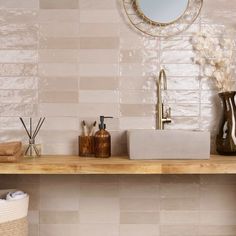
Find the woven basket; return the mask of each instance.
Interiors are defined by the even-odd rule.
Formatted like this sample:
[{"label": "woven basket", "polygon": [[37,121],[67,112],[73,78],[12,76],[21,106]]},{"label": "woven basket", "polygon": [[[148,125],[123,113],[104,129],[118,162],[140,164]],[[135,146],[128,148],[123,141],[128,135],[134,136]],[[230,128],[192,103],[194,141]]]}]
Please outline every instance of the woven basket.
[{"label": "woven basket", "polygon": [[[29,197],[28,197],[21,199],[17,200],[7,201],[3,203],[0,202],[0,236],[27,236],[28,234],[28,224],[27,219],[28,209]],[[0,196],[4,196],[10,191],[16,191],[14,190],[0,190]]]}]

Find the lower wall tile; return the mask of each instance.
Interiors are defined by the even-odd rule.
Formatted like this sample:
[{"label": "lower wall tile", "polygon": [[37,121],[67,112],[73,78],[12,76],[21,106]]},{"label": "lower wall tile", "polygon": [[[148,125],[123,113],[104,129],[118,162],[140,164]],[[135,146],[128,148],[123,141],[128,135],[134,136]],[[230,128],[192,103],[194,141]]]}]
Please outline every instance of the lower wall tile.
[{"label": "lower wall tile", "polygon": [[161,236],[204,236],[201,234],[199,234],[199,228],[198,226],[186,225],[176,225],[178,226],[172,225],[162,225],[160,228]]},{"label": "lower wall tile", "polygon": [[120,224],[136,224],[134,225],[143,224],[158,224],[159,222],[159,213],[157,212],[143,212],[139,211],[141,212],[121,212],[120,215]]},{"label": "lower wall tile", "polygon": [[77,235],[86,236],[95,236],[93,235],[100,236],[119,236],[119,225],[117,224],[80,224],[79,227],[79,234]]},{"label": "lower wall tile", "polygon": [[159,226],[156,224],[124,224],[120,225],[120,236],[144,236],[142,235],[149,236],[160,236],[159,230]]},{"label": "lower wall tile", "polygon": [[59,225],[66,224],[78,224],[79,222],[79,213],[76,211],[40,211],[40,224],[61,224]]},{"label": "lower wall tile", "polygon": [[41,224],[40,227],[40,236],[74,236],[78,235],[78,225],[70,224],[65,224],[61,225],[55,224]]}]

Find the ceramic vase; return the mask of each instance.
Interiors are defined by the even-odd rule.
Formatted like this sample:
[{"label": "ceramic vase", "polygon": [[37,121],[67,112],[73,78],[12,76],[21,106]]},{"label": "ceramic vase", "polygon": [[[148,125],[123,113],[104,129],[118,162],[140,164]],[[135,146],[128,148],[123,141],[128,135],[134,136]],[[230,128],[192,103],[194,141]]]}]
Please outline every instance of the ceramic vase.
[{"label": "ceramic vase", "polygon": [[223,107],[221,120],[219,126],[218,134],[216,138],[216,148],[218,153],[222,155],[236,155],[236,115],[235,96],[236,92],[234,91],[230,91],[232,92],[225,92],[219,93],[219,96],[221,100]]}]

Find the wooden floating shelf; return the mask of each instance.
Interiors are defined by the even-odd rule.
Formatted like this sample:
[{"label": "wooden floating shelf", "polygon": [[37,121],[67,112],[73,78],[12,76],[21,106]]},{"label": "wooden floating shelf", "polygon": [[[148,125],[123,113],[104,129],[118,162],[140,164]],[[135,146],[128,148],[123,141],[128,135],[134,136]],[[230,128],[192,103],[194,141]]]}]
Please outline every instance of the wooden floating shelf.
[{"label": "wooden floating shelf", "polygon": [[236,156],[222,156],[212,155],[209,160],[129,160],[128,157],[112,157],[107,159],[89,158],[74,156],[64,156],[57,155],[53,156],[41,156],[43,157],[33,159],[25,158],[19,163],[0,163],[0,174],[236,174]]}]

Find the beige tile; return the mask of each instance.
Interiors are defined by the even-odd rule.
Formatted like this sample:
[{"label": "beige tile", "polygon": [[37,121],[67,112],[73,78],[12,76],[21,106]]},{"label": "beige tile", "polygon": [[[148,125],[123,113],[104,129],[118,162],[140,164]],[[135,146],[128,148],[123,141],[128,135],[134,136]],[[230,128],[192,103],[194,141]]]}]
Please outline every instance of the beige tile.
[{"label": "beige tile", "polygon": [[63,236],[67,235],[68,236],[74,236],[78,234],[78,225],[72,224],[67,224],[62,225],[54,224],[41,224],[40,227],[40,236]]},{"label": "beige tile", "polygon": [[[198,226],[186,225],[179,225],[175,226],[171,225],[161,225],[160,228],[161,235],[168,236],[180,236],[178,235],[185,236],[198,236],[199,234],[199,230]],[[202,235],[201,233],[200,235]]]},{"label": "beige tile", "polygon": [[155,50],[138,50],[132,49],[134,50],[121,50],[120,55],[120,62],[123,63],[158,63],[158,52]]},{"label": "beige tile", "polygon": [[188,211],[195,210],[199,210],[200,206],[200,201],[198,197],[197,196],[194,198],[161,198],[160,201],[160,209],[163,210],[168,210],[166,211],[173,210],[179,210]]},{"label": "beige tile", "polygon": [[158,224],[159,222],[159,213],[157,212],[121,212],[120,217],[120,224]]},{"label": "beige tile", "polygon": [[177,40],[171,39],[173,40],[169,39],[171,40],[166,40],[162,41],[160,46],[161,50],[190,50],[192,49],[192,45],[190,39],[190,37],[188,36],[182,36],[181,39]]},{"label": "beige tile", "polygon": [[131,197],[135,196],[138,198],[155,198],[159,197],[159,186],[155,184],[144,184],[138,183],[131,185],[128,183],[121,183],[120,186],[120,197],[124,198],[125,197]]},{"label": "beige tile", "polygon": [[62,49],[48,49],[44,50],[39,50],[39,61],[43,63],[77,63],[77,51],[72,49],[66,49],[68,50]]},{"label": "beige tile", "polygon": [[1,89],[10,89],[14,90],[15,89],[24,89],[26,90],[31,89],[35,89],[37,88],[37,84],[38,78],[36,77],[1,77],[0,79],[0,83]]},{"label": "beige tile", "polygon": [[95,236],[93,235],[100,236],[118,236],[119,234],[119,225],[117,224],[92,224],[92,226],[91,228],[91,224],[80,224],[79,227],[79,234],[77,235]]},{"label": "beige tile", "polygon": [[169,51],[162,51],[160,61],[161,63],[166,64],[166,63],[169,64],[178,62],[179,63],[192,63],[192,59],[195,55],[195,52],[192,50],[180,50],[178,51],[173,50]]},{"label": "beige tile", "polygon": [[211,225],[207,226],[208,225],[204,226],[200,226],[199,229],[199,234],[202,235],[220,236],[224,235],[233,236],[236,234],[236,227],[235,225],[231,226],[227,226],[219,225],[221,226],[215,225]]},{"label": "beige tile", "polygon": [[120,64],[120,76],[125,77],[129,77],[136,76],[141,77],[139,76],[144,76],[146,77],[151,75],[149,74],[153,74],[154,69],[155,71],[158,70],[157,63],[152,64],[148,63],[141,63],[143,64],[137,63],[123,63],[125,64]]},{"label": "beige tile", "polygon": [[41,8],[38,12],[38,21],[39,23],[46,22],[56,22],[54,23],[63,22],[74,22],[79,21],[79,13],[77,9],[68,9],[62,8],[64,9],[45,9],[41,10]]},{"label": "beige tile", "polygon": [[169,124],[166,125],[166,128],[174,129],[193,130],[199,130],[200,123],[199,122],[199,117],[187,117],[182,116],[178,117],[172,117],[172,120],[171,125]]},{"label": "beige tile", "polygon": [[101,9],[97,10],[93,9],[86,10],[84,9],[80,11],[80,22],[83,23],[107,23],[107,22],[111,23],[115,23],[119,22],[120,16],[119,17],[119,12],[116,10],[107,9],[105,10]]},{"label": "beige tile", "polygon": [[83,224],[118,224],[119,222],[119,211],[114,212],[114,211],[103,210],[99,212],[92,211],[94,212],[80,212],[80,223]]},{"label": "beige tile", "polygon": [[39,3],[38,5],[38,0],[31,0],[33,1],[24,0],[20,1],[20,2],[16,0],[11,0],[7,1],[1,0],[0,3],[1,7],[4,8],[25,8],[27,9],[34,8],[38,9]]},{"label": "beige tile", "polygon": [[166,64],[165,66],[167,73],[168,76],[191,76],[189,77],[198,76],[199,74],[199,67],[197,65],[193,64]]},{"label": "beige tile", "polygon": [[22,184],[21,183],[25,184],[23,183],[28,184],[34,184],[39,185],[40,181],[40,176],[38,175],[18,175],[17,178],[18,183]]},{"label": "beige tile", "polygon": [[118,68],[119,70],[118,64],[80,64],[79,71],[80,76],[85,77],[91,76],[92,77],[98,76],[99,77],[103,76],[106,77],[114,77],[118,75]]},{"label": "beige tile", "polygon": [[118,91],[104,90],[81,90],[79,93],[79,102],[82,103],[119,103],[119,93]]},{"label": "beige tile", "polygon": [[200,110],[199,106],[195,104],[191,104],[183,103],[181,104],[168,104],[171,106],[172,110],[172,116],[176,116],[178,117],[182,116],[187,117],[194,117],[199,116]]},{"label": "beige tile", "polygon": [[[0,126],[1,130],[14,130],[12,131],[21,130],[22,132],[22,124],[19,123],[19,118],[17,117],[1,117],[0,120],[1,124]],[[21,177],[21,180],[25,181],[24,180],[24,174],[22,179]],[[31,182],[31,178],[29,178],[28,177],[29,182]],[[34,183],[35,178],[32,178],[33,180],[32,182]],[[19,177],[18,176],[17,181],[19,181]],[[9,182],[9,181],[10,180],[6,181]]]},{"label": "beige tile", "polygon": [[161,192],[161,197],[164,198],[193,198],[197,196],[199,196],[200,191],[199,186],[198,184],[161,184],[160,190]]},{"label": "beige tile", "polygon": [[91,183],[90,185],[84,184],[80,184],[80,197],[96,197],[103,198],[105,197],[109,198],[118,197],[118,184],[103,183],[99,184],[93,184]]},{"label": "beige tile", "polygon": [[168,80],[168,89],[179,90],[189,88],[187,89],[194,90],[198,90],[199,88],[199,79],[195,77],[186,77],[182,78],[178,77],[169,77]]},{"label": "beige tile", "polygon": [[41,37],[39,40],[39,48],[42,49],[79,49],[79,38],[66,37]]},{"label": "beige tile", "polygon": [[[79,51],[78,58],[79,63],[84,64],[90,64],[88,63],[95,64],[109,64],[118,63],[118,50],[116,50],[110,49],[112,50],[107,49],[103,50],[104,49],[82,49]],[[98,59],[99,57],[99,61]]]},{"label": "beige tile", "polygon": [[55,77],[40,77],[39,81],[38,84],[39,82],[38,88],[39,86],[39,90],[43,90],[58,91],[77,91],[78,89],[78,79],[77,77],[73,77],[65,76],[66,77],[58,76]]},{"label": "beige tile", "polygon": [[[80,23],[79,27],[80,37],[84,40],[85,37],[91,37],[95,39],[99,37],[99,38],[102,37],[106,38],[107,37],[111,37],[115,38],[112,40],[115,42],[109,42],[109,40],[107,38],[107,43],[108,41],[110,46],[110,47],[114,48],[114,45],[117,45],[117,41],[119,40],[119,24],[115,23]],[[100,42],[98,42],[97,45],[105,45]]]},{"label": "beige tile", "polygon": [[74,211],[78,209],[79,205],[78,196],[79,198],[78,177],[76,176],[41,176],[40,200],[40,209],[46,211]]},{"label": "beige tile", "polygon": [[11,63],[13,64],[0,64],[0,76],[33,76],[37,75],[37,65],[35,64],[15,64]]},{"label": "beige tile", "polygon": [[120,175],[119,178],[120,183],[122,184],[139,185],[139,184],[146,185],[150,184],[158,186],[157,185],[159,184],[160,180],[160,176],[158,175]]},{"label": "beige tile", "polygon": [[40,63],[38,66],[38,72],[40,76],[46,77],[53,76],[51,77],[59,76],[66,77],[64,76],[73,77],[78,76],[78,67],[76,63]]},{"label": "beige tile", "polygon": [[[37,105],[35,104],[0,104],[0,114],[3,116],[36,116],[37,114]],[[14,139],[14,137],[12,137],[13,139]],[[15,136],[15,140],[16,138]]]},{"label": "beige tile", "polygon": [[[155,91],[156,86],[155,82],[155,78],[151,76],[143,77],[145,76],[133,76],[127,77],[123,76],[119,78],[120,82],[120,89],[123,90],[145,90],[149,92],[150,91]],[[170,79],[169,77],[168,79]],[[169,83],[168,84],[169,86]]]},{"label": "beige tile", "polygon": [[186,90],[188,91],[182,90],[183,91],[179,90],[176,91],[170,90],[166,92],[166,96],[168,97],[168,102],[171,103],[183,103],[188,104],[186,103],[193,104],[191,103],[198,104],[200,99],[200,94],[195,90]]},{"label": "beige tile", "polygon": [[198,184],[200,181],[201,175],[186,175],[188,176],[184,175],[165,175],[160,177],[161,183],[169,184],[168,183],[172,184],[176,183],[174,184]]},{"label": "beige tile", "polygon": [[53,23],[41,23],[40,26],[39,30],[40,34],[40,37],[63,37],[74,38],[79,36],[79,24],[76,22],[62,22],[59,24],[55,22],[51,22]]},{"label": "beige tile", "polygon": [[80,196],[79,201],[80,206],[79,211],[81,215],[84,213],[86,213],[93,212],[98,214],[104,211],[107,212],[112,212],[116,213],[119,212],[119,198],[117,197],[94,197],[90,195],[82,195],[84,196]]},{"label": "beige tile", "polygon": [[80,48],[83,49],[118,49],[119,45],[119,38],[117,37],[98,37],[81,37],[80,40]]},{"label": "beige tile", "polygon": [[159,199],[157,198],[136,198],[134,195],[133,197],[123,198],[120,199],[120,210],[126,212],[126,211],[129,212],[156,212],[158,211],[160,206]]},{"label": "beige tile", "polygon": [[77,104],[75,103],[43,103],[39,104],[39,112],[40,114],[44,114],[46,116],[53,117],[57,116],[65,117],[70,116],[74,117],[77,116],[78,113],[77,108]]},{"label": "beige tile", "polygon": [[159,236],[159,226],[156,224],[141,224],[137,225],[133,224],[124,224],[120,225],[120,236],[144,236],[142,235],[151,236]]},{"label": "beige tile", "polygon": [[65,92],[63,91],[41,91],[39,94],[39,101],[43,103],[77,103],[78,101],[78,92],[72,91]]},{"label": "beige tile", "polygon": [[234,200],[236,196],[235,185],[202,185],[201,188],[200,202],[201,210],[223,210],[221,211],[228,210],[232,210],[236,209],[235,207]]},{"label": "beige tile", "polygon": [[236,184],[236,176],[231,174],[227,175],[202,175],[200,176],[201,184],[210,185],[232,185]]},{"label": "beige tile", "polygon": [[78,131],[79,127],[78,126],[78,119],[74,117],[47,117],[47,121],[44,124],[41,129],[43,130],[47,130],[47,131],[51,130],[55,131],[56,130],[64,130],[66,131],[71,130]]},{"label": "beige tile", "polygon": [[[146,48],[144,49],[151,49],[158,48],[158,40],[151,40],[145,41],[145,45],[143,42],[143,38],[136,32],[136,34],[132,29],[131,31],[133,35],[131,36],[126,33],[121,33],[120,43],[121,49],[129,50],[133,49],[134,50]],[[125,27],[128,28],[126,23]]]},{"label": "beige tile", "polygon": [[122,90],[120,91],[121,103],[124,104],[156,104],[157,96],[155,91],[139,90]]},{"label": "beige tile", "polygon": [[161,225],[198,225],[199,223],[199,212],[197,211],[161,211],[160,214],[160,221]]},{"label": "beige tile", "polygon": [[[88,184],[88,185],[92,183],[95,184],[95,183],[100,184],[104,184],[108,183],[117,185],[119,177],[119,175],[105,175],[95,174],[93,175],[81,175],[80,178],[80,183],[84,184]],[[91,124],[92,122],[93,121],[95,120],[91,120]]]},{"label": "beige tile", "polygon": [[114,0],[104,0],[101,2],[97,2],[97,0],[80,0],[80,9],[113,9],[117,7],[116,1]]},{"label": "beige tile", "polygon": [[79,104],[77,108],[78,113],[79,117],[97,117],[101,115],[102,114],[108,114],[109,116],[118,117],[119,117],[119,106],[116,102],[116,104],[100,104],[102,103],[96,104],[91,103],[87,103],[85,104]]},{"label": "beige tile", "polygon": [[36,103],[37,99],[37,94],[36,90],[0,90],[0,98],[3,104],[4,103],[32,103],[30,104]]},{"label": "beige tile", "polygon": [[40,8],[43,9],[74,9],[78,8],[78,0],[49,0],[51,1],[45,0],[40,0]]},{"label": "beige tile", "polygon": [[236,216],[236,211],[230,211],[225,210],[215,211],[203,211],[203,209],[200,213],[200,224],[202,225],[211,226],[215,225],[220,226],[229,226],[236,225],[236,221],[235,214]]},{"label": "beige tile", "polygon": [[103,77],[80,77],[79,82],[79,88],[82,90],[117,90],[119,85],[119,82],[117,77],[107,77],[101,76]]},{"label": "beige tile", "polygon": [[35,50],[3,50],[1,51],[0,52],[0,63],[36,63],[37,61],[37,51]]},{"label": "beige tile", "polygon": [[60,224],[58,225],[67,224],[78,224],[79,222],[79,213],[76,211],[40,211],[40,224]]},{"label": "beige tile", "polygon": [[124,130],[131,129],[154,129],[156,127],[155,122],[155,120],[153,116],[145,117],[140,117],[138,116],[134,117],[130,116],[128,117],[121,117],[120,120],[120,129]]},{"label": "beige tile", "polygon": [[155,109],[154,105],[146,104],[122,104],[120,107],[121,116],[125,116],[130,117],[150,116],[154,114]]}]

